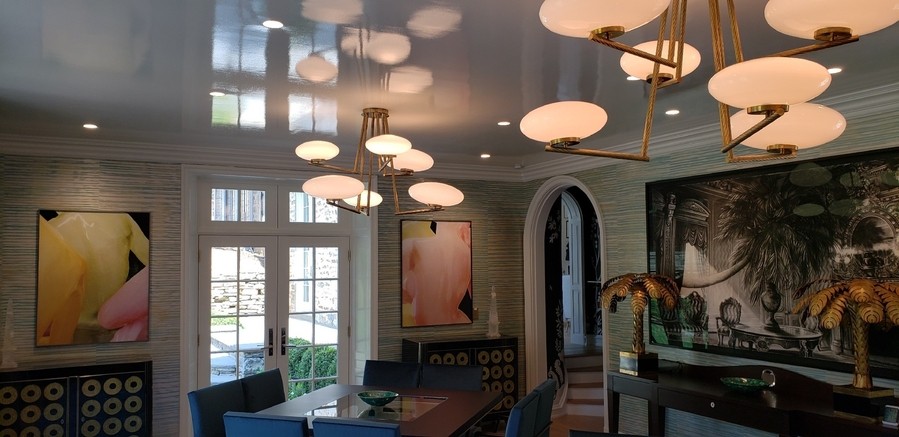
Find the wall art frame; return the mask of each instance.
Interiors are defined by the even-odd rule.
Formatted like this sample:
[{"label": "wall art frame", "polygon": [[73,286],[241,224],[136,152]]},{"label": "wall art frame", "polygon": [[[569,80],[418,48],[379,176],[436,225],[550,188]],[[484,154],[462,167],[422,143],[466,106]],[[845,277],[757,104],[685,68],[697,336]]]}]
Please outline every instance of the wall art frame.
[{"label": "wall art frame", "polygon": [[468,324],[473,322],[472,269],[472,225],[470,221],[401,220],[401,273],[402,303],[402,327],[417,327],[441,325]]},{"label": "wall art frame", "polygon": [[[767,166],[646,184],[648,271],[673,277],[682,288],[677,308],[670,311],[650,303],[650,344],[852,373],[854,363],[847,316],[839,328],[823,331],[815,318],[792,313],[796,290],[813,279],[828,277],[846,278],[865,277],[884,279],[899,278],[899,148]],[[872,376],[899,379],[899,327],[871,325],[870,350]]]}]

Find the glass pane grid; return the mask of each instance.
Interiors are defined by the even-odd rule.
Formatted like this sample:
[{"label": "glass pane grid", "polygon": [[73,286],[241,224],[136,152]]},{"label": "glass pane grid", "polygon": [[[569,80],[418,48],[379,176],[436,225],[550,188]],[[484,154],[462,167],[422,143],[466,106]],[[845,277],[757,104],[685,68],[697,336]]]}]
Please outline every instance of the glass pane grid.
[{"label": "glass pane grid", "polygon": [[332,205],[328,205],[325,200],[314,198],[302,192],[290,192],[288,200],[288,210],[289,208],[288,218],[291,223],[322,223],[333,224],[338,223],[338,209]]}]

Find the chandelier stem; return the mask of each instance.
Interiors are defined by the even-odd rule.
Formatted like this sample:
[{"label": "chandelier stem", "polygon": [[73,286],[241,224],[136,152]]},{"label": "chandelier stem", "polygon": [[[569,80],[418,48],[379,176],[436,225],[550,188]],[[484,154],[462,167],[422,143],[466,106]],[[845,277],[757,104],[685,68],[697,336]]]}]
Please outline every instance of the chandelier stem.
[{"label": "chandelier stem", "polygon": [[786,105],[776,105],[775,108],[765,111],[766,117],[737,137],[732,140],[729,144],[722,148],[722,153],[728,152],[747,139],[785,114],[788,110]]},{"label": "chandelier stem", "polygon": [[649,161],[649,157],[645,155],[620,152],[607,151],[601,150],[566,147],[554,147],[546,145],[544,150],[548,152],[563,153],[587,156],[602,157],[640,161]]},{"label": "chandelier stem", "polygon": [[630,46],[605,38],[595,32],[591,32],[591,40],[598,43],[639,57],[673,68],[677,67],[676,63],[660,56],[636,49]]},{"label": "chandelier stem", "polygon": [[770,55],[772,57],[789,57],[812,52],[842,45],[859,41],[859,36],[852,36],[847,38],[830,41],[821,42],[814,44],[789,50],[787,50]]}]

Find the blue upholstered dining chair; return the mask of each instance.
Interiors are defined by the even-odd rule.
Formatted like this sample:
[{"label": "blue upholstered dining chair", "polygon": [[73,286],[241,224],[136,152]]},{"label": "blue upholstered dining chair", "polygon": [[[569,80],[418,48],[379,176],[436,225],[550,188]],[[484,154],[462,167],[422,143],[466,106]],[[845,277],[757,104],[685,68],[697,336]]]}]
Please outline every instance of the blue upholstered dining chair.
[{"label": "blue upholstered dining chair", "polygon": [[539,393],[536,391],[532,391],[519,400],[511,409],[505,431],[505,437],[532,437],[536,435],[536,421],[539,399]]},{"label": "blue upholstered dining chair", "polygon": [[232,411],[224,414],[223,418],[227,437],[256,437],[267,436],[290,437],[307,437],[309,434],[306,417],[277,416],[254,413]]},{"label": "blue upholstered dining chair", "polygon": [[243,387],[240,380],[234,380],[203,388],[187,393],[190,408],[194,434],[195,437],[225,437],[225,430],[222,416],[229,411],[246,411]]},{"label": "blue upholstered dining chair", "polygon": [[418,363],[375,360],[367,360],[365,364],[363,376],[363,385],[382,386],[388,386],[398,388],[414,388],[419,386],[421,367]]},{"label": "blue upholstered dining chair", "polygon": [[398,423],[379,422],[361,419],[343,418],[320,417],[314,419],[312,423],[313,435],[317,437],[400,437],[401,435]]},{"label": "blue upholstered dining chair", "polygon": [[536,420],[535,425],[535,436],[544,437],[549,436],[549,432],[552,416],[552,412],[556,390],[556,382],[552,379],[547,379],[533,390],[538,393],[538,403]]},{"label": "blue upholstered dining chair", "polygon": [[482,390],[483,371],[483,367],[479,365],[453,365],[431,364],[423,364],[422,369],[420,386],[424,388],[477,391]]},{"label": "blue upholstered dining chair", "polygon": [[286,401],[282,377],[280,369],[275,368],[270,370],[249,376],[241,379],[245,401],[245,411],[254,413]]}]

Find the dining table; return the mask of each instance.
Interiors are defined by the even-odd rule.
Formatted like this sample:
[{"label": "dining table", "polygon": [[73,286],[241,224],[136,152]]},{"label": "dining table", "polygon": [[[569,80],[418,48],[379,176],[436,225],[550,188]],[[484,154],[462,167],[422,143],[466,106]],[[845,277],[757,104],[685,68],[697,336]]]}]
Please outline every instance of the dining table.
[{"label": "dining table", "polygon": [[[376,386],[341,384],[332,384],[260,411],[260,414],[297,417],[306,416],[314,434],[315,417],[347,417],[397,423],[403,436],[427,437],[442,437],[462,435],[490,412],[501,400],[502,393],[490,391],[471,391],[427,388],[397,388],[386,386]],[[373,390],[387,390],[399,394],[394,400],[383,406],[371,406],[361,400],[357,394]]]}]

